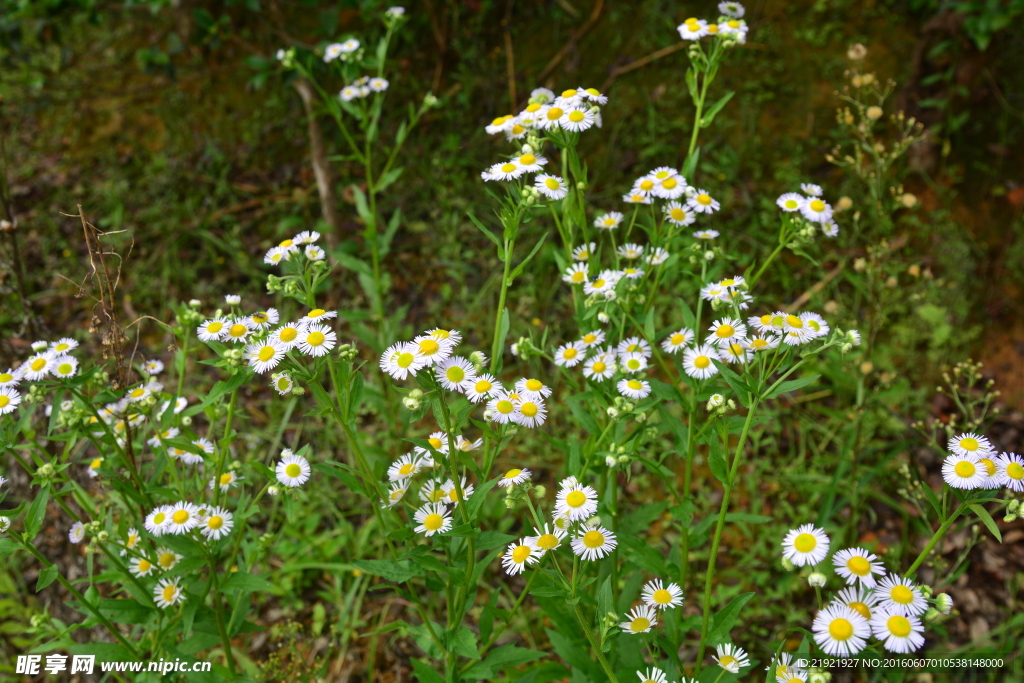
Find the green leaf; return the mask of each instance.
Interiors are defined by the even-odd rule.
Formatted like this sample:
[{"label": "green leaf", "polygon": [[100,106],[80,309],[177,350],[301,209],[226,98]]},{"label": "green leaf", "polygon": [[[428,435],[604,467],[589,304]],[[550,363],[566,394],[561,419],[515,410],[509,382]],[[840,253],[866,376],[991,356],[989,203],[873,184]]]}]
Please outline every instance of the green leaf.
[{"label": "green leaf", "polygon": [[420,571],[414,567],[407,561],[375,560],[357,560],[352,562],[353,566],[368,574],[379,576],[389,581],[398,582],[404,582],[415,576],[420,575]]},{"label": "green leaf", "polygon": [[714,476],[724,485],[728,485],[728,468],[722,443],[715,435],[711,435],[709,445],[709,456],[708,460],[709,466]]},{"label": "green leaf", "polygon": [[334,254],[336,261],[344,268],[354,272],[372,277],[373,273],[371,265],[356,257],[341,251],[336,251]]},{"label": "green leaf", "polygon": [[354,376],[350,387],[347,419],[349,423],[353,423],[357,416],[362,403],[362,396],[364,385],[364,381],[361,372],[354,372]]},{"label": "green leaf", "polygon": [[820,373],[783,382],[780,384],[765,397],[767,399],[775,398],[783,393],[796,390],[812,384],[818,380]]},{"label": "green leaf", "polygon": [[382,191],[387,187],[395,182],[402,174],[404,170],[404,167],[397,167],[389,170],[379,181],[375,189],[378,192]]},{"label": "green leaf", "polygon": [[611,585],[611,576],[609,575],[600,586],[597,595],[597,616],[602,617],[610,612],[614,612],[613,599]]},{"label": "green leaf", "polygon": [[499,480],[498,477],[485,482],[478,487],[466,502],[468,517],[472,520],[476,519],[478,512],[486,497],[488,492],[496,485]]},{"label": "green leaf", "polygon": [[713,121],[715,117],[721,110],[731,99],[735,95],[735,91],[730,91],[711,106],[701,118],[700,127],[705,128],[709,126]]},{"label": "green leaf", "polygon": [[518,647],[510,643],[495,649],[491,650],[484,660],[474,665],[461,676],[465,679],[480,680],[497,678],[503,667],[517,667],[546,656],[546,653]]},{"label": "green leaf", "polygon": [[567,402],[573,415],[578,423],[587,431],[592,434],[599,434],[601,430],[596,420],[591,414],[584,404],[584,400],[592,395],[588,392],[584,392],[567,398]]},{"label": "green leaf", "polygon": [[224,395],[233,391],[239,388],[249,380],[250,373],[244,371],[240,371],[226,380],[221,380],[215,383],[202,403],[197,408],[197,412],[203,410],[217,401]]},{"label": "green leaf", "polygon": [[986,527],[992,534],[1000,544],[1002,540],[1001,534],[995,522],[988,511],[984,507],[979,504],[970,504],[969,508],[976,513],[979,518]]},{"label": "green leaf", "polygon": [[653,521],[659,517],[668,506],[668,501],[662,501],[657,503],[645,505],[639,508],[625,517],[621,522],[616,531],[617,535],[633,535],[648,528]]},{"label": "green leaf", "polygon": [[514,270],[510,273],[507,285],[511,286],[512,282],[522,273],[525,267],[538,251],[547,239],[548,234],[546,231],[535,245],[526,258],[516,266]]},{"label": "green leaf", "polygon": [[241,590],[246,592],[265,591],[273,591],[275,587],[268,581],[258,576],[245,572],[238,571],[231,573],[229,579],[222,585],[222,590]]},{"label": "green leaf", "polygon": [[39,493],[27,510],[24,526],[25,526],[26,538],[30,541],[36,537],[40,531],[42,526],[46,511],[46,506],[49,499],[49,484],[44,484]]},{"label": "green leaf", "polygon": [[748,592],[737,596],[713,616],[707,639],[709,644],[716,645],[727,641],[729,633],[737,620],[741,610],[756,593]]},{"label": "green leaf", "polygon": [[477,637],[475,633],[467,627],[462,624],[453,634],[449,634],[449,649],[462,656],[473,659],[478,659],[480,655],[477,646]]},{"label": "green leaf", "polygon": [[510,329],[510,317],[507,307],[503,309],[499,330],[499,341],[497,346],[498,350],[496,371],[500,372],[503,364],[502,361],[503,352],[507,336]]},{"label": "green leaf", "polygon": [[36,586],[36,592],[39,592],[51,584],[57,577],[58,573],[58,569],[56,565],[51,565],[39,573]]},{"label": "green leaf", "polygon": [[728,522],[742,522],[754,524],[763,524],[772,521],[772,517],[741,512],[736,512],[732,513],[727,513],[725,520]]},{"label": "green leaf", "polygon": [[[685,82],[692,100],[696,104],[699,97],[697,86],[697,78],[695,69],[692,66],[687,69],[685,76]],[[689,174],[685,176],[689,179]]]},{"label": "green leaf", "polygon": [[467,215],[477,228],[487,236],[498,248],[498,259],[504,261],[504,248],[502,243],[496,235],[482,224],[471,212],[467,212]]},{"label": "green leaf", "polygon": [[419,683],[445,683],[444,678],[437,672],[433,666],[428,663],[418,659],[410,659],[413,668],[415,677]]},{"label": "green leaf", "polygon": [[724,363],[718,360],[712,359],[712,361],[723,377],[736,394],[740,402],[745,406],[749,406],[749,394],[752,393],[750,387],[733,371]]},{"label": "green leaf", "polygon": [[700,156],[700,147],[697,147],[686,159],[683,165],[682,172],[685,178],[692,182],[693,182],[695,173]]},{"label": "green leaf", "polygon": [[366,196],[362,189],[356,184],[349,185],[352,190],[358,215],[361,217],[366,225],[376,225],[374,217],[370,211]]}]

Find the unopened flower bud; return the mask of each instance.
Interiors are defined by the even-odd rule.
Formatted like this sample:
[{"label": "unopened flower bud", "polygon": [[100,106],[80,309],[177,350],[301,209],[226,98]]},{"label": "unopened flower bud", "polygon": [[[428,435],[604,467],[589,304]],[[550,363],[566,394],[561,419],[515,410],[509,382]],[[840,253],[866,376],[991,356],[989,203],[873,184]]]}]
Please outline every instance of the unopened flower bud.
[{"label": "unopened flower bud", "polygon": [[820,669],[808,670],[808,676],[807,683],[830,683],[832,679],[831,673]]},{"label": "unopened flower bud", "polygon": [[101,530],[96,536],[96,539],[101,542],[107,541],[109,537],[109,533],[105,530]]},{"label": "unopened flower bud", "polygon": [[183,426],[190,426],[192,423],[192,417],[190,416],[186,416],[182,417],[181,422]]},{"label": "unopened flower bud", "polygon": [[725,402],[725,398],[720,394],[713,394],[710,398],[707,404],[707,410],[710,411],[718,407],[722,406]]},{"label": "unopened flower bud", "polygon": [[1007,510],[1012,513],[1016,513],[1018,509],[1019,509],[1021,505],[1021,501],[1016,499],[1012,499],[1008,505]]},{"label": "unopened flower bud", "polygon": [[280,489],[277,485],[268,486],[267,493],[270,497],[275,497],[280,494]]},{"label": "unopened flower bud", "polygon": [[54,474],[54,468],[50,463],[45,463],[37,469],[36,476],[40,478],[51,478]]},{"label": "unopened flower bud", "polygon": [[602,311],[597,314],[598,321],[602,324],[606,324],[610,321],[610,317],[604,312]]},{"label": "unopened flower bud", "polygon": [[943,614],[949,614],[954,604],[953,600],[947,593],[941,593],[935,596],[935,607]]},{"label": "unopened flower bud", "polygon": [[546,496],[546,486],[542,485],[537,485],[533,487],[533,494],[536,498],[541,499]]},{"label": "unopened flower bud", "polygon": [[608,416],[613,419],[618,418],[619,412],[616,408],[612,407],[608,407],[606,410]]},{"label": "unopened flower bud", "polygon": [[710,261],[714,259],[715,255],[713,251],[709,250],[704,252],[704,258],[706,261]]},{"label": "unopened flower bud", "polygon": [[201,301],[198,299],[190,299],[188,303],[189,306],[193,308],[197,308],[201,305]]},{"label": "unopened flower bud", "polygon": [[618,464],[617,460],[614,456],[608,455],[605,459],[606,466],[610,468],[614,468]]},{"label": "unopened flower bud", "polygon": [[866,115],[869,119],[873,121],[879,119],[883,115],[883,111],[881,107],[875,106],[869,106],[866,111]]},{"label": "unopened flower bud", "polygon": [[818,572],[814,572],[807,577],[808,583],[811,587],[823,587],[826,582],[826,576],[822,573]]},{"label": "unopened flower bud", "polygon": [[9,518],[5,516],[0,516],[0,533],[6,532],[9,528],[11,523]]},{"label": "unopened flower bud", "polygon": [[781,560],[781,564],[783,568],[787,571],[793,571],[795,568],[795,566],[788,558],[784,557]]}]

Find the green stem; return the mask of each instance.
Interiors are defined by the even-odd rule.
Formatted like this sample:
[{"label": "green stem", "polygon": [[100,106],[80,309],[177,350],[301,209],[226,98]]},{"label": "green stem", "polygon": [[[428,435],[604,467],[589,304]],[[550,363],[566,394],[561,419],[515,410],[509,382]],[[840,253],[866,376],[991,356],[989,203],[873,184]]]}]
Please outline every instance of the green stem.
[{"label": "green stem", "polygon": [[497,373],[502,351],[501,324],[503,318],[511,268],[512,254],[515,242],[515,237],[505,239],[504,250],[504,267],[500,290],[498,306],[496,310],[493,339],[491,353],[491,365],[490,370],[493,375]]},{"label": "green stem", "polygon": [[[238,389],[235,389],[232,393],[230,398],[222,440],[226,439],[230,433],[233,420],[235,406],[237,401]],[[222,447],[218,444],[219,449],[217,466],[214,481],[218,484],[223,473],[228,449],[226,445]],[[220,485],[214,485],[214,505],[218,507],[220,496]]]},{"label": "green stem", "polygon": [[924,561],[935,546],[942,538],[957,518],[967,509],[967,505],[962,503],[939,528],[935,533],[917,558],[912,564],[905,574],[905,577],[911,577]]},{"label": "green stem", "polygon": [[222,604],[223,599],[219,589],[216,568],[211,557],[210,564],[211,578],[215,600],[214,610],[220,636],[224,650],[228,667],[233,677],[236,675],[235,666],[230,639],[224,624]]},{"label": "green stem", "polygon": [[574,612],[579,622],[582,629],[585,633],[598,660],[608,678],[609,683],[618,683],[617,679],[594,637],[590,627],[587,622],[578,603],[574,605]]}]

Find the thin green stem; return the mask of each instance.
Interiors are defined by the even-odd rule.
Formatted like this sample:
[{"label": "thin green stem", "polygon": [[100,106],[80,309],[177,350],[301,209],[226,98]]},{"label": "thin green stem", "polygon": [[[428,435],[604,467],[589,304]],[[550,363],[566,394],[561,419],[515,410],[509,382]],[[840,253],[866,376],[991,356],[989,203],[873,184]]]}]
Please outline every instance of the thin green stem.
[{"label": "thin green stem", "polygon": [[916,571],[925,560],[935,546],[943,537],[955,521],[967,508],[967,503],[962,503],[938,529],[922,551],[906,572],[905,577],[912,577]]}]

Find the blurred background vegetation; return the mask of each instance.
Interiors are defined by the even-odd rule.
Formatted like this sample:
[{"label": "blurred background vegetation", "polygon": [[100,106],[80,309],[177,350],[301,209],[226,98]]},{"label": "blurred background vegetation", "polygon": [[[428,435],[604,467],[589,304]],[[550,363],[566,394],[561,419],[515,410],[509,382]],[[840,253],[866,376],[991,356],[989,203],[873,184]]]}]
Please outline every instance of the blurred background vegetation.
[{"label": "blurred background vegetation", "polygon": [[[970,356],[984,361],[1007,407],[999,441],[1020,447],[1024,390],[1024,6],[1021,0],[761,0],[746,7],[751,39],[729,62],[714,87],[738,92],[703,142],[698,184],[723,202],[714,224],[742,253],[736,272],[770,248],[775,238],[774,198],[806,181],[822,184],[828,197],[853,199],[838,241],[824,244],[821,268],[789,254],[762,286],[820,310],[831,302],[843,327],[862,327],[870,315],[880,329],[872,367],[853,367],[880,398],[871,433],[891,437],[879,465],[908,448],[905,422],[949,409],[932,391],[943,366]],[[4,211],[17,228],[3,233],[0,254],[0,365],[25,355],[29,342],[73,334],[84,341],[92,314],[88,298],[77,298],[88,258],[76,204],[102,229],[121,232],[122,253],[131,252],[121,271],[123,321],[169,317],[171,302],[199,298],[211,308],[227,293],[255,294],[262,288],[264,251],[298,229],[319,228],[338,252],[360,252],[360,226],[350,188],[361,169],[343,156],[340,134],[325,116],[313,115],[325,140],[340,206],[334,226],[325,224],[311,160],[309,120],[301,98],[272,58],[281,46],[317,47],[341,37],[373,33],[387,1],[204,1],[0,0],[0,124],[4,148]],[[635,177],[658,165],[682,166],[693,112],[682,78],[687,59],[674,27],[688,16],[713,16],[715,3],[605,0],[418,0],[408,5],[409,25],[399,34],[388,99],[417,102],[429,91],[442,100],[409,139],[403,176],[386,191],[386,203],[404,214],[387,263],[394,307],[408,306],[407,326],[458,325],[479,348],[487,344],[499,262],[465,214],[490,215],[479,172],[508,149],[503,140],[485,135],[484,125],[497,115],[518,111],[533,87],[595,86],[610,96],[602,134],[585,137],[581,150],[590,165],[590,206],[613,210]],[[843,139],[835,121],[853,43],[868,47],[861,69],[897,83],[887,114],[901,110],[925,123],[929,136],[912,148],[898,178],[918,202],[897,213],[893,224],[872,224],[863,186],[824,158]],[[366,584],[321,581],[315,563],[370,541],[342,531],[291,551],[314,562],[283,573],[288,589],[275,617],[298,617],[311,643],[324,629],[324,607],[362,598]],[[512,337],[559,324],[553,246],[516,283]],[[960,644],[982,636],[1011,613],[1022,580],[1012,566],[986,566],[1006,588],[1002,598],[982,597],[953,635]],[[329,305],[350,309],[366,305],[356,278],[341,270],[328,294]],[[789,484],[768,462],[758,465],[746,503]],[[146,356],[159,355],[167,341],[157,325],[141,320],[136,341]],[[24,636],[24,604],[0,599],[9,633]],[[781,415],[812,431],[818,414],[794,404]],[[780,450],[807,455],[803,442],[782,430],[776,437]],[[779,503],[789,519],[817,499]],[[830,380],[849,389],[861,380],[836,371]],[[14,596],[16,579],[5,577],[0,596]],[[276,424],[253,407],[254,425]],[[779,613],[802,621],[804,605]],[[359,609],[337,628],[356,628]],[[302,525],[309,532],[321,521],[314,513]],[[847,216],[862,210],[857,231]]]}]

